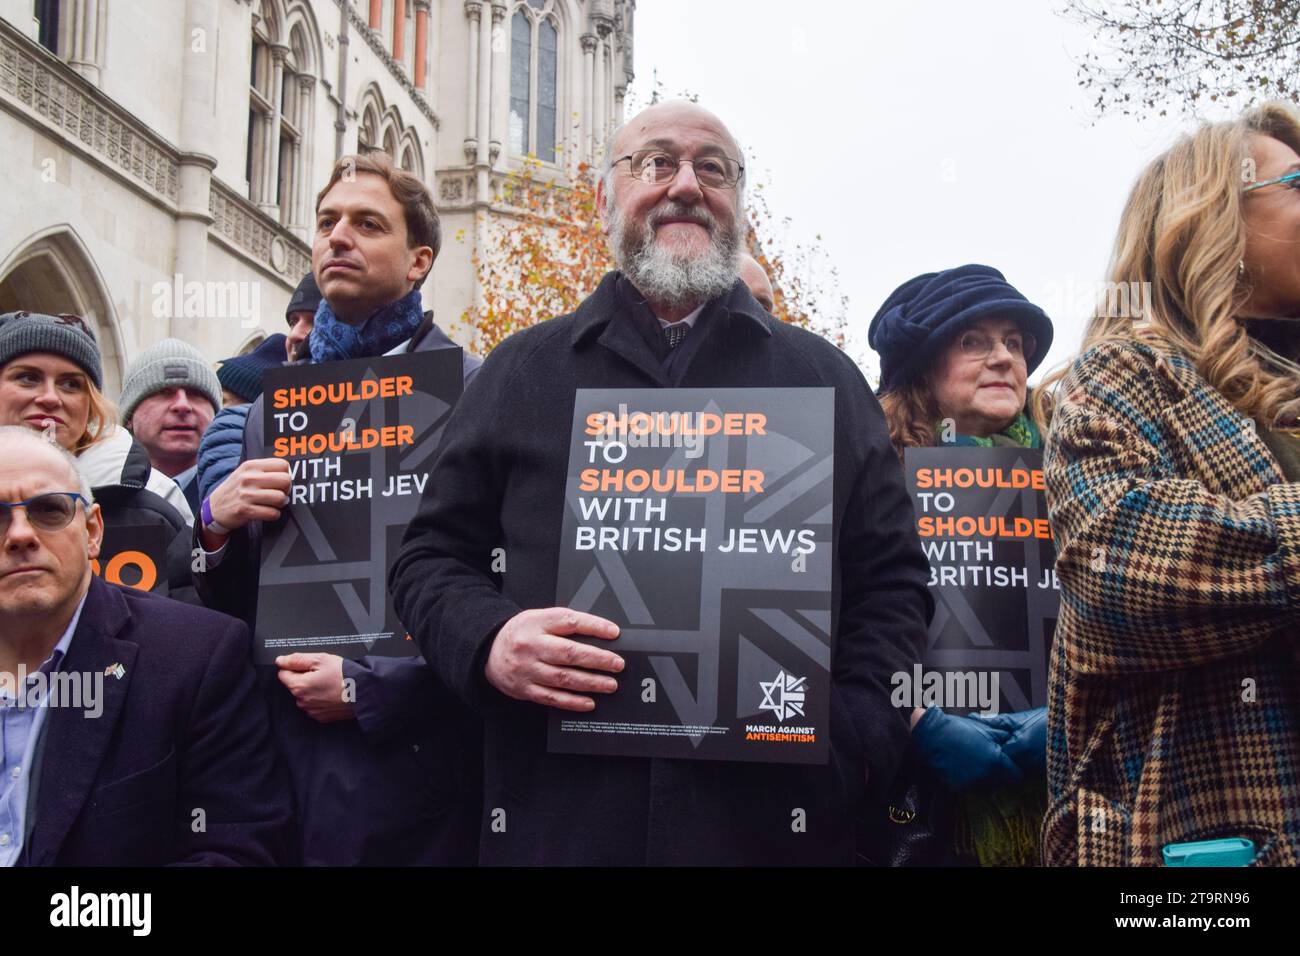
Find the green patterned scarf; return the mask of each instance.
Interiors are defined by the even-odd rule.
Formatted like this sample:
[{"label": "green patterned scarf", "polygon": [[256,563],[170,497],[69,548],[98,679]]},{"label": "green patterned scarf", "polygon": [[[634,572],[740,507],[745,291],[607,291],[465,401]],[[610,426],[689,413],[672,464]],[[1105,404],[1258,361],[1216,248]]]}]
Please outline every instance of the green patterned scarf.
[{"label": "green patterned scarf", "polygon": [[944,429],[942,423],[935,425],[935,433],[939,445],[948,446],[979,447],[1004,447],[1041,448],[1042,440],[1039,430],[1031,418],[1022,411],[1016,417],[1009,425],[1000,432],[988,437],[964,435],[954,435],[950,441],[944,441]]}]

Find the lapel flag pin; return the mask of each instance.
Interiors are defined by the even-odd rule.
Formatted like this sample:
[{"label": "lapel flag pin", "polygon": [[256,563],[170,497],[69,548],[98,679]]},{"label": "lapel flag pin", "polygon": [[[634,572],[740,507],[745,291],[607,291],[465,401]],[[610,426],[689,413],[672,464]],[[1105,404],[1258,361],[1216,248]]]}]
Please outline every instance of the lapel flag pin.
[{"label": "lapel flag pin", "polygon": [[110,675],[119,680],[123,678],[125,674],[125,668],[119,663],[114,663],[105,668],[104,673],[106,676]]}]

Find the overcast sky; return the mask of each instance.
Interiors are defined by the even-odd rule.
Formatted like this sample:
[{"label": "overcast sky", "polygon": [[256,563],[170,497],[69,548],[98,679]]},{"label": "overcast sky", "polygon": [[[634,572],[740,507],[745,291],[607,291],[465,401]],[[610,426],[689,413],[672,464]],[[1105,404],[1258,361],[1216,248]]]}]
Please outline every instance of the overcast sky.
[{"label": "overcast sky", "polygon": [[1074,65],[1092,40],[1084,29],[1055,14],[1061,0],[911,0],[890,4],[841,0],[797,4],[766,0],[639,0],[636,16],[636,100],[647,103],[655,74],[666,92],[691,91],[730,126],[748,153],[750,171],[771,182],[766,195],[774,216],[791,218],[795,237],[809,242],[817,234],[849,297],[854,356],[868,356],[866,330],[878,306],[895,286],[918,274],[972,262],[992,265],[1053,318],[1057,337],[1042,371],[1075,354],[1098,282],[1103,282],[1120,211],[1137,172],[1185,127],[1188,120],[1134,121],[1114,116],[1095,123]]}]

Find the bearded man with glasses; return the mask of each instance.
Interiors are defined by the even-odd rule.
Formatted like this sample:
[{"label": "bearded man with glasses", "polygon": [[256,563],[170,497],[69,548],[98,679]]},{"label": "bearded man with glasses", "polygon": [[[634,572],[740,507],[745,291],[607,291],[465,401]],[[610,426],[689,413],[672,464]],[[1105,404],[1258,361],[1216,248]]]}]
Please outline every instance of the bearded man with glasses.
[{"label": "bearded man with glasses", "polygon": [[0,866],[130,866],[175,864],[268,865],[283,861],[289,818],[286,784],[276,770],[265,709],[254,689],[247,629],[233,618],[100,580],[92,571],[104,532],[100,510],[70,454],[29,428],[0,426]]},{"label": "bearded man with glasses", "polygon": [[[597,201],[617,267],[574,312],[519,332],[494,350],[453,414],[422,505],[388,578],[400,617],[445,685],[485,716],[485,801],[480,842],[481,862],[504,864],[850,864],[855,860],[851,809],[867,789],[887,787],[908,742],[907,719],[889,704],[890,675],[913,667],[931,608],[912,508],[880,409],[854,362],[824,339],[768,316],[737,275],[743,227],[743,153],[724,123],[697,104],[658,103],[635,116],[614,136]],[[550,712],[588,712],[627,679],[614,621],[555,604],[571,429],[577,389],[828,387],[834,389],[833,506],[826,522],[833,527],[829,763],[804,765],[548,753],[546,738]]]}]

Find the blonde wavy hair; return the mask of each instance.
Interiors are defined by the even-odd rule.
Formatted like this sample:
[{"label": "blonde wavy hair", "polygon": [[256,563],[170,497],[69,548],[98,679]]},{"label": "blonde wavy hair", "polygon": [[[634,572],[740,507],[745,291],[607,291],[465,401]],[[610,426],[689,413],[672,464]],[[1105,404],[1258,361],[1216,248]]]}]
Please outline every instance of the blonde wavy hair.
[{"label": "blonde wavy hair", "polygon": [[[1150,289],[1140,300],[1147,308],[1132,309],[1130,296],[1107,295],[1086,327],[1082,351],[1107,341],[1141,341],[1161,350],[1179,352],[1192,361],[1202,377],[1244,415],[1270,425],[1293,416],[1300,402],[1300,382],[1293,365],[1250,337],[1238,318],[1252,291],[1248,276],[1238,271],[1248,242],[1243,211],[1243,187],[1253,166],[1249,147],[1253,136],[1273,137],[1300,153],[1300,116],[1291,105],[1274,101],[1249,110],[1233,121],[1206,124],[1182,138],[1141,172],[1123,211],[1110,268],[1110,288]],[[1046,376],[1035,392],[1033,411],[1041,429],[1048,428],[1057,388],[1069,369],[1069,363]]]},{"label": "blonde wavy hair", "polygon": [[118,424],[118,417],[115,405],[107,399],[88,377],[85,381],[89,402],[89,410],[86,431],[78,438],[70,452],[75,456],[79,455],[88,448],[107,437]]}]

